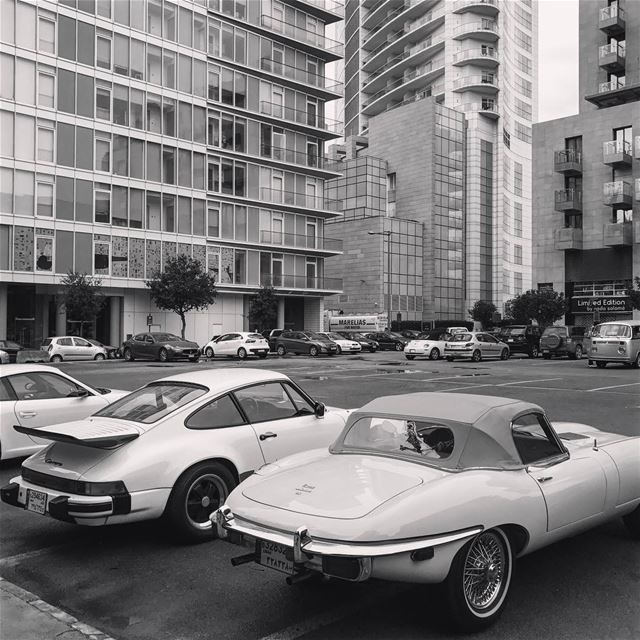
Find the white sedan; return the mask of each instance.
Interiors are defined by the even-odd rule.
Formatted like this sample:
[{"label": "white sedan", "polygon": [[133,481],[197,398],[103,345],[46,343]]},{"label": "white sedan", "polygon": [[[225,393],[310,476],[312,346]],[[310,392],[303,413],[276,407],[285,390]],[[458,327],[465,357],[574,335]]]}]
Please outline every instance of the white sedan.
[{"label": "white sedan", "polygon": [[491,334],[483,332],[460,332],[454,334],[449,341],[446,342],[444,354],[448,362],[457,359],[468,359],[474,362],[478,362],[486,358],[498,358],[501,360],[507,360],[510,356],[510,350],[507,344],[499,340]]},{"label": "white sedan", "polygon": [[417,338],[413,339],[405,346],[404,351],[406,359],[412,360],[419,356],[425,356],[432,360],[437,360],[444,355],[446,341],[452,339],[452,335],[441,330],[436,330],[427,334],[423,334]]},{"label": "white sedan", "polygon": [[[517,558],[621,516],[631,535],[640,539],[640,437],[605,432],[581,423],[550,423],[540,406],[513,399],[478,395],[424,392],[378,398],[352,413],[342,433],[328,450],[308,451],[263,467],[234,491],[214,516],[219,536],[243,548],[243,555],[233,559],[234,566],[252,561],[287,574],[290,583],[324,575],[358,583],[370,578],[411,583],[442,583],[452,623],[464,631],[477,631],[497,621],[507,599]],[[586,559],[591,564],[607,560],[596,556]],[[616,544],[617,531],[608,543]]]},{"label": "white sedan", "polygon": [[19,432],[27,436],[40,435],[55,442],[23,463],[21,474],[0,491],[2,501],[35,513],[74,523],[94,526],[152,519],[162,516],[182,540],[195,541],[214,537],[209,516],[222,504],[235,486],[263,465],[303,450],[328,447],[345,425],[349,411],[325,406],[315,401],[285,375],[276,372],[243,368],[198,371],[169,377],[148,384],[88,418],[37,430],[17,426]]},{"label": "white sedan", "polygon": [[266,358],[269,352],[269,343],[261,334],[248,332],[234,332],[218,336],[209,341],[201,351],[208,358],[219,356],[237,357],[242,360],[251,355],[257,356],[262,359]]},{"label": "white sedan", "polygon": [[46,365],[16,364],[2,369],[0,376],[0,459],[5,459],[29,455],[43,448],[48,442],[36,437],[36,432],[27,434],[14,431],[14,425],[31,428],[32,431],[50,425],[86,417],[127,394],[127,391],[94,388],[73,378],[60,370]]},{"label": "white sedan", "polygon": [[350,354],[355,353],[359,353],[362,351],[362,347],[359,342],[347,338],[336,332],[318,332],[319,334],[336,343],[339,347],[338,354],[342,353],[346,353]]}]

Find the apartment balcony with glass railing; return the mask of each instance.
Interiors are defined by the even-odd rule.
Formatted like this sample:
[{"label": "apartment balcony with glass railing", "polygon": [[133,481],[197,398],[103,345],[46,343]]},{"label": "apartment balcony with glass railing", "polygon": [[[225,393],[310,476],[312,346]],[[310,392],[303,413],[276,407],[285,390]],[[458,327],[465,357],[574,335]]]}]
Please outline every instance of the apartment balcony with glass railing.
[{"label": "apartment balcony with glass railing", "polygon": [[614,223],[614,222],[605,224],[603,228],[603,244],[606,246],[629,246],[633,244],[633,227],[631,222],[626,222]]},{"label": "apartment balcony with glass railing", "polygon": [[344,2],[339,2],[336,0],[289,0],[289,4],[309,14],[319,18],[326,24],[336,22],[344,19]]},{"label": "apartment balcony with glass railing", "polygon": [[344,54],[344,46],[342,42],[334,40],[314,31],[308,30],[285,21],[278,19],[266,14],[261,14],[261,26],[270,31],[270,37],[274,39],[284,39],[293,46],[325,60],[337,60],[342,58]]},{"label": "apartment balcony with glass railing", "polygon": [[453,65],[460,66],[467,64],[472,64],[475,66],[489,67],[493,68],[499,65],[498,53],[496,49],[492,47],[483,47],[471,48],[454,53],[453,58]]},{"label": "apartment balcony with glass railing", "polygon": [[260,199],[265,202],[290,206],[305,209],[338,212],[342,211],[342,201],[340,200],[326,198],[323,194],[318,195],[310,194],[306,192],[297,192],[265,187],[260,187]]},{"label": "apartment balcony with glass railing", "polygon": [[269,73],[276,75],[284,80],[285,85],[292,83],[302,85],[305,92],[322,97],[326,100],[336,99],[343,96],[344,88],[344,84],[328,77],[321,73],[310,71],[306,68],[290,65],[274,59],[270,57],[262,57],[260,60],[260,69]]},{"label": "apartment balcony with glass railing", "polygon": [[599,66],[609,72],[618,73],[625,69],[625,62],[626,50],[624,42],[613,42],[599,47]]},{"label": "apartment balcony with glass railing", "polygon": [[582,154],[578,151],[574,149],[563,149],[554,152],[554,171],[569,176],[578,176],[582,174]]},{"label": "apartment balcony with glass railing", "polygon": [[453,31],[453,38],[460,40],[467,38],[473,38],[477,40],[496,41],[500,38],[497,22],[489,19],[483,19],[478,21],[468,21],[457,26]]},{"label": "apartment balcony with glass railing", "polygon": [[466,75],[454,80],[453,85],[453,90],[457,92],[471,90],[486,93],[497,93],[499,90],[497,78],[494,74],[475,74],[471,75]]},{"label": "apartment balcony with glass railing", "polygon": [[603,143],[603,163],[615,168],[618,167],[630,167],[632,163],[632,146],[629,141],[621,140],[614,140],[612,141],[607,141]]},{"label": "apartment balcony with glass railing", "polygon": [[462,13],[468,11],[479,14],[492,16],[496,16],[499,12],[498,0],[457,0],[453,5],[453,13]]},{"label": "apartment balcony with glass railing", "polygon": [[474,102],[464,103],[461,105],[456,105],[455,108],[467,112],[478,113],[491,119],[498,119],[500,115],[497,101],[493,99],[483,99],[481,102]]},{"label": "apartment balcony with glass railing", "polygon": [[555,199],[554,210],[561,212],[582,212],[582,192],[583,191],[571,188],[569,189],[555,190]]},{"label": "apartment balcony with glass railing", "polygon": [[[293,123],[314,129],[314,135],[324,138],[333,138],[341,136],[343,125],[341,121],[325,117],[312,112],[283,106],[282,103],[277,103],[266,101],[260,101],[260,113],[282,121]],[[331,135],[325,135],[319,134],[318,130]]]},{"label": "apartment balcony with glass railing", "polygon": [[554,229],[554,248],[559,251],[569,251],[582,250],[583,246],[583,232],[582,228],[569,227],[567,228]]},{"label": "apartment balcony with glass railing", "polygon": [[599,83],[599,93],[603,93],[613,91],[624,88],[626,83],[624,77],[622,78],[615,78],[607,82]]},{"label": "apartment balcony with glass railing", "polygon": [[620,209],[631,209],[633,200],[633,190],[631,184],[623,179],[606,183],[603,186],[603,203],[607,206]]},{"label": "apartment balcony with glass railing", "polygon": [[329,163],[315,151],[309,152],[300,152],[278,146],[262,144],[260,147],[260,158],[266,158],[291,165],[322,170],[325,171],[331,171],[327,167]]},{"label": "apartment balcony with glass railing", "polygon": [[614,2],[608,6],[601,8],[599,12],[599,29],[610,35],[617,35],[625,31],[626,26],[625,21],[624,10],[620,8],[618,2]]},{"label": "apartment balcony with glass railing", "polygon": [[277,232],[261,230],[260,233],[260,243],[284,248],[310,250],[334,253],[336,254],[343,251],[343,240],[314,236],[316,235],[307,235],[287,233],[281,231]]},{"label": "apartment balcony with glass railing", "polygon": [[343,280],[339,278],[330,278],[322,276],[315,276],[284,274],[272,274],[268,275],[262,275],[260,279],[262,287],[272,287],[277,290],[280,289],[312,290],[312,291],[337,293],[342,292],[343,286]]}]

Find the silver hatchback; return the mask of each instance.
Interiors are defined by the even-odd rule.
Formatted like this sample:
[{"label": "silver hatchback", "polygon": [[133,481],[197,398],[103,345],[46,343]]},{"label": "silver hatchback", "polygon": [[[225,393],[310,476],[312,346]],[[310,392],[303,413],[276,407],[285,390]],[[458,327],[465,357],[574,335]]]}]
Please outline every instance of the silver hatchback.
[{"label": "silver hatchback", "polygon": [[45,339],[40,348],[48,353],[50,362],[61,362],[64,360],[104,360],[107,356],[107,350],[103,347],[94,345],[84,338],[68,336],[54,337]]},{"label": "silver hatchback", "polygon": [[510,351],[508,345],[490,334],[483,332],[460,332],[454,334],[445,344],[444,354],[447,360],[451,361],[455,359],[469,359],[474,362],[478,362],[485,358],[498,358],[502,360],[507,360],[510,356]]}]

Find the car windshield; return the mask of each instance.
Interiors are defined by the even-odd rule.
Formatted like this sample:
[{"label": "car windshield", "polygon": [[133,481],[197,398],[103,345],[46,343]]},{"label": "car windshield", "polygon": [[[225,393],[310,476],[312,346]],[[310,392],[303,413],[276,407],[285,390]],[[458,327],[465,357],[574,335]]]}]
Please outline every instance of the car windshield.
[{"label": "car windshield", "polygon": [[335,332],[329,332],[326,334],[330,339],[335,340],[344,340],[345,338],[341,335]]},{"label": "car windshield", "polygon": [[157,342],[162,342],[179,341],[183,339],[175,335],[166,333],[160,333],[156,334],[151,334]]},{"label": "car windshield", "polygon": [[624,337],[626,338],[631,337],[631,330],[629,326],[624,324],[606,324],[600,326],[598,334],[601,337]]},{"label": "car windshield", "polygon": [[472,334],[468,333],[457,333],[453,335],[452,336],[450,340],[451,341],[455,341],[464,342],[473,340],[473,338]]},{"label": "car windshield", "polygon": [[10,341],[0,341],[0,347],[2,348],[15,349],[20,349],[22,348],[18,343]]},{"label": "car windshield", "polygon": [[102,347],[103,345],[103,344],[93,339],[87,339],[89,338],[85,339],[92,344],[96,346]]},{"label": "car windshield", "polygon": [[198,385],[175,382],[155,382],[137,390],[99,411],[93,415],[149,424],[153,423],[206,393],[208,388]]},{"label": "car windshield", "polygon": [[264,336],[263,336],[260,334],[254,333],[250,333],[252,334],[248,334],[247,338],[252,339],[264,340]]},{"label": "car windshield", "polygon": [[523,335],[526,333],[526,329],[523,327],[505,327],[500,331],[499,335],[504,336],[508,336]]},{"label": "car windshield", "polygon": [[361,450],[400,455],[436,463],[440,460],[448,458],[452,454],[454,446],[454,434],[449,427],[429,421],[418,421],[410,419],[391,419],[373,416],[361,418],[355,421],[345,436],[342,445],[345,450]]},{"label": "car windshield", "polygon": [[547,327],[544,331],[542,335],[544,336],[557,335],[561,335],[565,336],[567,332],[567,331],[566,327],[557,327],[551,326],[553,327]]}]

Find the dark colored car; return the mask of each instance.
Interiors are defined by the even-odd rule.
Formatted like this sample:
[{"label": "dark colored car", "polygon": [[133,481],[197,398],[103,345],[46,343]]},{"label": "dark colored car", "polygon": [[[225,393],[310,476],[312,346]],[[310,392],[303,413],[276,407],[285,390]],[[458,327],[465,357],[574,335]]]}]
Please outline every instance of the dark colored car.
[{"label": "dark colored car", "polygon": [[549,359],[553,356],[567,356],[572,359],[581,359],[586,350],[586,328],[581,326],[562,325],[564,326],[551,326],[546,328],[542,334],[540,341],[540,348],[543,358]]},{"label": "dark colored car", "polygon": [[511,353],[522,353],[526,354],[531,358],[537,358],[540,351],[540,343],[541,333],[540,328],[536,325],[510,325],[502,327],[500,333],[494,336],[508,345]]},{"label": "dark colored car", "polygon": [[275,329],[273,330],[267,330],[261,333],[267,340],[269,344],[269,348],[271,352],[275,352],[276,348],[276,339],[285,329]]},{"label": "dark colored car", "polygon": [[161,362],[178,359],[187,359],[192,362],[198,362],[200,355],[200,349],[197,343],[189,341],[169,333],[151,332],[137,334],[123,343],[122,352],[125,360],[130,361],[137,359],[153,359]]},{"label": "dark colored car", "polygon": [[306,331],[300,331],[284,330],[275,339],[275,350],[278,355],[282,356],[289,352],[296,354],[308,354],[312,356],[317,356],[322,354],[331,355],[337,355],[339,350],[337,344],[329,339],[314,332]]},{"label": "dark colored car", "polygon": [[15,363],[17,358],[17,353],[25,348],[15,342],[7,340],[0,340],[0,350],[5,351],[9,355],[9,359],[10,363]]},{"label": "dark colored car", "polygon": [[409,339],[410,340],[418,338],[422,333],[421,331],[415,330],[407,329],[399,332],[402,336]]},{"label": "dark colored car", "polygon": [[372,353],[379,349],[379,344],[374,340],[367,338],[364,334],[360,333],[341,331],[337,332],[337,333],[347,339],[350,339],[357,342],[361,345],[362,351],[368,351]]},{"label": "dark colored car", "polygon": [[377,332],[375,333],[371,333],[365,334],[368,339],[374,340],[378,343],[381,350],[388,350],[403,351],[405,347],[411,340],[397,333],[391,332]]},{"label": "dark colored car", "polygon": [[121,358],[121,351],[119,347],[114,346],[110,345],[106,345],[96,340],[87,338],[88,341],[96,346],[101,347],[105,349],[107,353],[107,357],[110,359],[114,359]]}]

